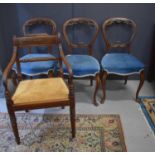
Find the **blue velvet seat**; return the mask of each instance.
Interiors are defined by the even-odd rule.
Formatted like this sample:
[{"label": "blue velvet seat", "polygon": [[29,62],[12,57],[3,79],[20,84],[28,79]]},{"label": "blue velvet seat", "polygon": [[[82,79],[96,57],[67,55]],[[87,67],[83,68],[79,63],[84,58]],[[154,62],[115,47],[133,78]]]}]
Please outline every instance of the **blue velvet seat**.
[{"label": "blue velvet seat", "polygon": [[139,73],[144,69],[144,64],[141,62],[136,58],[130,54],[124,53],[109,53],[105,55],[102,59],[101,64],[103,69],[109,74],[125,75],[129,75]]},{"label": "blue velvet seat", "polygon": [[[70,64],[72,68],[73,72],[73,76],[76,77],[83,77],[94,76],[94,78],[96,74],[99,73],[100,69],[100,66],[98,62],[94,57],[87,55],[67,55],[66,58],[67,60]],[[68,74],[67,69],[65,65],[63,65],[64,73],[64,74]]]},{"label": "blue velvet seat", "polygon": [[[36,62],[32,62],[20,63],[21,67],[21,73],[25,75],[32,76],[34,76],[44,74],[48,75],[48,72],[51,70],[53,70],[56,62],[52,61],[38,61]],[[23,59],[38,58],[53,58],[55,57],[50,54],[28,54],[20,58]],[[17,73],[17,71],[16,64],[14,64],[12,69]]]}]

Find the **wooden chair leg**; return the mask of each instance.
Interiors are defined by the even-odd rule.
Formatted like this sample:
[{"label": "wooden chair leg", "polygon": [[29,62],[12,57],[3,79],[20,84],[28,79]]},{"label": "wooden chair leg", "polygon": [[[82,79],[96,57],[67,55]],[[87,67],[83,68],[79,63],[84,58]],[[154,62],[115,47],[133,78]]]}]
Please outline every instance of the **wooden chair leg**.
[{"label": "wooden chair leg", "polygon": [[96,74],[95,81],[96,79],[96,85],[95,90],[93,96],[93,104],[96,106],[98,106],[98,104],[96,100],[96,95],[99,88],[100,82],[100,74]]},{"label": "wooden chair leg", "polygon": [[74,90],[74,86],[70,86],[70,96],[69,94],[70,98],[70,116],[71,126],[72,134],[72,138],[75,138],[76,136],[76,120],[75,116],[76,118],[75,113],[75,103]]},{"label": "wooden chair leg", "polygon": [[140,72],[140,80],[138,88],[136,94],[136,101],[140,103],[140,99],[138,98],[139,94],[140,91],[144,83],[144,78],[145,80],[144,75],[144,70]]},{"label": "wooden chair leg", "polygon": [[9,112],[10,120],[12,128],[15,138],[17,144],[20,144],[20,139],[19,135],[18,130],[16,119],[16,117],[14,111],[10,111],[12,112]]},{"label": "wooden chair leg", "polygon": [[93,77],[90,77],[90,86],[93,86]]},{"label": "wooden chair leg", "polygon": [[102,74],[101,81],[102,85],[101,83],[102,87],[103,97],[102,96],[101,103],[104,103],[106,96],[106,80],[108,75],[107,72],[103,72]]},{"label": "wooden chair leg", "polygon": [[124,79],[125,79],[124,84],[125,85],[126,85],[128,80],[128,76],[125,76]]}]

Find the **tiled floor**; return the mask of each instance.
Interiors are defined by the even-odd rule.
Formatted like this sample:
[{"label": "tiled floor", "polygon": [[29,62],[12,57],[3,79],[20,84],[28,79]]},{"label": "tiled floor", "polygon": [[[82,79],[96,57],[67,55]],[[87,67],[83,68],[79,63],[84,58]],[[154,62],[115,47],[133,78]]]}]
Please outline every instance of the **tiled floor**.
[{"label": "tiled floor", "polygon": [[[94,87],[89,86],[89,81],[85,81],[81,80],[82,81],[75,81],[76,103],[76,112],[79,114],[120,114],[126,142],[128,152],[129,151],[155,151],[155,137],[153,134],[144,118],[139,106],[134,100],[135,95],[138,84],[138,81],[129,80],[126,86],[122,83],[125,81],[115,81],[109,80],[107,83],[107,98],[104,104],[100,104],[97,108],[91,103],[92,101],[92,94]],[[146,81],[140,93],[141,96],[155,96],[155,91],[153,88],[153,84],[151,84]],[[56,108],[52,109],[45,109],[32,111],[30,112],[41,113],[67,113],[69,112],[68,108],[63,109],[59,108]],[[0,99],[0,111],[2,112],[6,112],[6,110],[5,103],[3,99]],[[98,101],[102,94],[101,93],[101,89],[98,94]]]}]

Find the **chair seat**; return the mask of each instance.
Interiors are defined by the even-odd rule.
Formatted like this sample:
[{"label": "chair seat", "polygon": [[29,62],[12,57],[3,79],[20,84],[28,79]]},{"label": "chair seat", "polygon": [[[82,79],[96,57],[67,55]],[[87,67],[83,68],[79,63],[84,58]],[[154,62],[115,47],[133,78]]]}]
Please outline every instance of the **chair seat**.
[{"label": "chair seat", "polygon": [[103,69],[109,74],[114,74],[127,75],[131,74],[138,73],[144,69],[144,64],[138,60],[138,59],[133,56],[129,54],[123,53],[108,53],[110,54],[106,54],[102,59],[101,64]]},{"label": "chair seat", "polygon": [[[51,69],[52,71],[54,67],[56,62],[54,61],[38,61],[36,62],[32,62],[20,63],[21,67],[21,73],[25,75],[32,76],[44,74],[48,74],[48,73]],[[21,56],[21,60],[23,59],[38,58],[48,58],[50,57],[54,58],[54,56],[50,54],[28,54],[26,55],[22,57]],[[16,64],[14,64],[12,69],[16,72],[17,72]]]},{"label": "chair seat", "polygon": [[62,78],[47,78],[45,79],[26,80],[20,82],[12,98],[13,101],[15,105],[25,105],[36,104],[53,103],[51,102],[65,101],[69,100],[69,91],[67,86]]},{"label": "chair seat", "polygon": [[[100,68],[100,66],[98,62],[94,57],[86,55],[67,55],[66,58],[70,65],[71,65],[73,72],[74,77],[80,77],[95,76],[98,72],[99,74]],[[64,66],[63,64],[64,74],[68,74],[65,64]]]}]

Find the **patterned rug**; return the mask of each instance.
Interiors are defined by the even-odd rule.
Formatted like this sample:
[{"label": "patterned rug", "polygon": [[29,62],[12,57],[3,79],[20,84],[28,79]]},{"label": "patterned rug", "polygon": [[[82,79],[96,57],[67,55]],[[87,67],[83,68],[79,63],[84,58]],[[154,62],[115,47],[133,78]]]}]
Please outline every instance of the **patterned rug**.
[{"label": "patterned rug", "polygon": [[148,123],[150,126],[155,136],[155,97],[141,97],[142,104],[141,102],[140,106],[141,104],[141,108],[144,114],[146,119],[148,122]]},{"label": "patterned rug", "polygon": [[10,124],[8,115],[1,112],[0,117],[0,151],[19,151],[23,152],[30,151],[50,151],[54,152],[59,151],[65,152],[78,151],[83,152],[81,151],[89,152],[94,151],[92,152],[105,151],[126,151],[126,147],[123,134],[121,123],[119,115],[77,115],[76,120],[76,126],[77,130],[76,137],[73,141],[71,138],[71,134],[70,123],[69,115],[46,115],[27,113],[20,113],[16,114],[21,141],[21,145],[16,145]]}]

